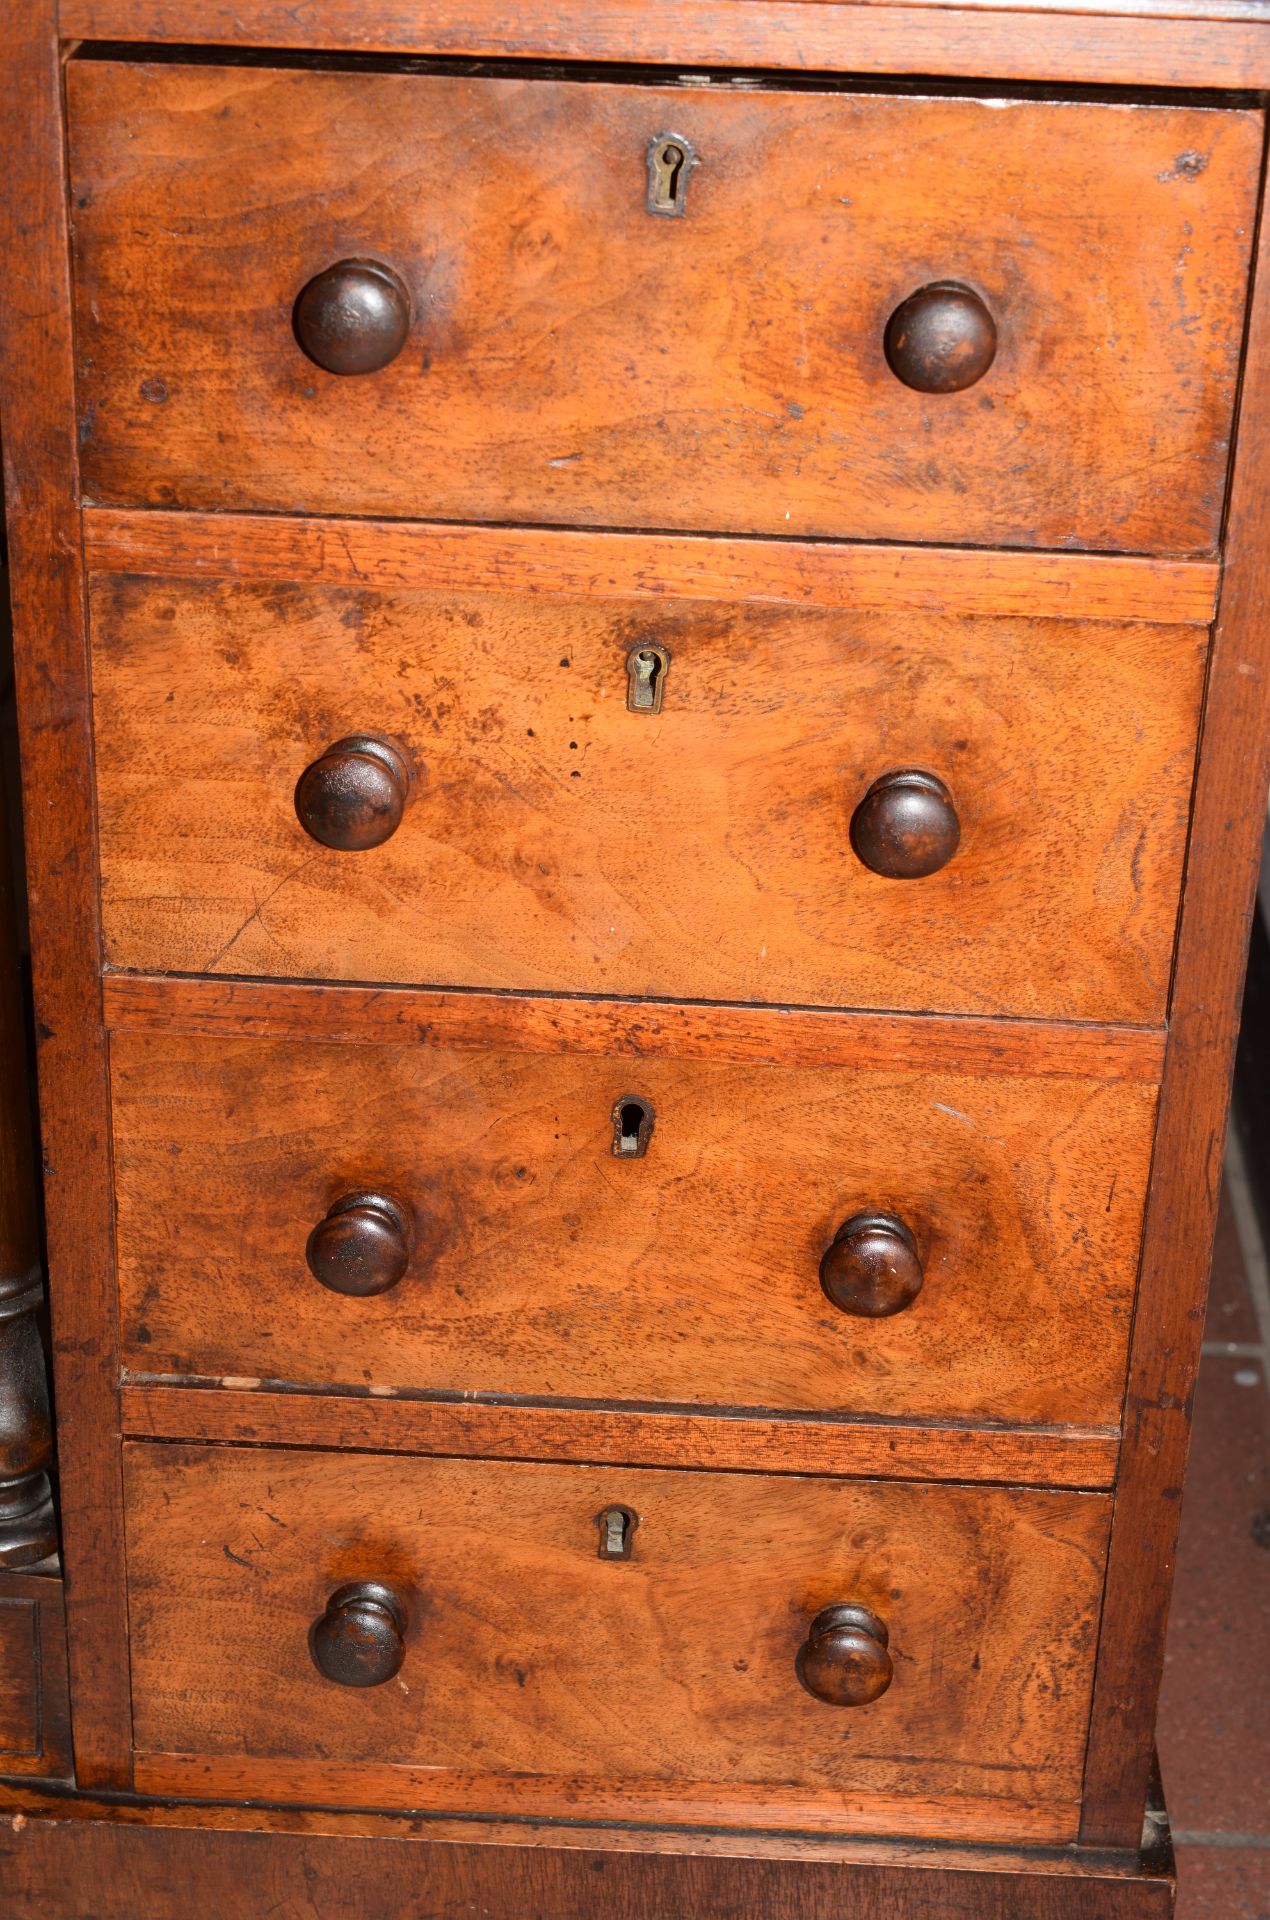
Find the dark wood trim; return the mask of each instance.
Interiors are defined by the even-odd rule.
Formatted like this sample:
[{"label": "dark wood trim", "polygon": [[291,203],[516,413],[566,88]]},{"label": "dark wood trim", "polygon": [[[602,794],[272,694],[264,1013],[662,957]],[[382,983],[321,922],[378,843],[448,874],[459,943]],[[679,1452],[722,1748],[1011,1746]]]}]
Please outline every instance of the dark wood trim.
[{"label": "dark wood trim", "polygon": [[1264,794],[1270,781],[1270,270],[1270,221],[1262,217],[1227,532],[1225,570],[1211,655],[1171,1004],[1171,1014],[1123,1424],[1125,1439],[1111,1543],[1091,1724],[1082,1838],[1092,1844],[1129,1844],[1137,1831],[1147,1789],[1194,1388],[1203,1328],[1205,1287],[1214,1236],[1241,991],[1262,846]]},{"label": "dark wood trim", "polygon": [[1217,563],[1127,556],[567,530],[92,508],[85,510],[85,554],[90,571],[319,583],[340,586],[666,599],[745,600],[833,608],[1209,626],[1213,618],[1218,577]]},{"label": "dark wood trim", "polygon": [[315,1920],[334,1913],[412,1916],[410,1920],[442,1920],[459,1913],[514,1914],[517,1920],[593,1920],[598,1911],[617,1920],[730,1920],[744,1912],[780,1920],[943,1920],[1166,1920],[1172,1915],[1173,1867],[1164,1824],[1149,1856],[1085,1854],[1078,1849],[1013,1851],[753,1834],[717,1834],[631,1826],[539,1825],[220,1807],[118,1805],[0,1788],[0,1872],[12,1920],[47,1920],[71,1895],[90,1899],[95,1920],[188,1920],[191,1886],[221,1920],[260,1920],[262,1888],[288,1920]]},{"label": "dark wood trim", "polygon": [[194,43],[404,54],[522,57],[645,63],[683,68],[750,67],[859,74],[901,74],[1158,87],[1258,88],[1270,85],[1270,25],[1261,18],[1235,20],[1106,16],[1089,13],[1009,13],[978,6],[868,5],[825,0],[686,0],[679,4],[630,4],[630,0],[521,0],[512,8],[490,0],[323,0],[298,8],[289,0],[60,0],[60,32],[70,40]]},{"label": "dark wood trim", "polygon": [[475,991],[302,983],[117,973],[104,979],[105,1018],[111,1030],[485,1049],[515,1052],[604,1054],[812,1066],[979,1073],[987,1071],[1150,1084],[1159,1078],[1165,1038],[1158,1030],[973,1017],[847,1012],[724,1004],[568,998]]},{"label": "dark wood trim", "polygon": [[114,1285],[105,1049],[101,1023],[95,827],[73,396],[74,366],[63,173],[60,67],[50,8],[27,0],[0,0],[0,146],[5,178],[3,209],[4,300],[0,305],[0,395],[13,574],[13,611],[47,1205],[47,1230],[59,1435],[59,1478],[78,1777],[83,1785],[118,1787],[129,1781],[130,1724],[119,1457]]},{"label": "dark wood trim", "polygon": [[57,1534],[49,1472],[54,1457],[46,1365],[39,1323],[44,1294],[31,1133],[26,1031],[18,931],[8,830],[6,782],[0,777],[0,1568],[16,1569],[41,1563],[57,1552]]},{"label": "dark wood trim", "polygon": [[[53,1575],[0,1573],[0,1607],[11,1620],[20,1619],[29,1636],[29,1715],[34,1734],[27,1751],[17,1751],[0,1733],[0,1776],[36,1776],[67,1781],[71,1775],[71,1735],[63,1589],[61,1579]],[[9,1667],[4,1674],[11,1690],[16,1676]]]},{"label": "dark wood trim", "polygon": [[1099,1490],[1114,1484],[1119,1438],[1115,1432],[1077,1429],[990,1429],[862,1420],[792,1419],[772,1415],[633,1408],[609,1410],[563,1405],[443,1401],[392,1395],[284,1392],[242,1382],[184,1385],[134,1379],[126,1382],[122,1396],[123,1428],[128,1437],[508,1459],[559,1460],[606,1464],[808,1475],[1008,1483]]}]

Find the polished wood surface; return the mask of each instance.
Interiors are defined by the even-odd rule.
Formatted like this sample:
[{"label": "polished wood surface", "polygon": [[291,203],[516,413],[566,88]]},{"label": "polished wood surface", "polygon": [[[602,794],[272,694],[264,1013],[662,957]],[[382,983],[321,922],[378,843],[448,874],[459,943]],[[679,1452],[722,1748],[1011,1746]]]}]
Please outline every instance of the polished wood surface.
[{"label": "polished wood surface", "polygon": [[1226,566],[1204,714],[1204,750],[1197,781],[1171,1008],[1171,1020],[1125,1413],[1125,1429],[1136,1437],[1124,1458],[1108,1579],[1108,1630],[1101,1641],[1086,1790],[1085,1833],[1094,1844],[1129,1844],[1151,1762],[1155,1704],[1164,1663],[1164,1635],[1204,1318],[1203,1300],[1213,1242],[1250,921],[1254,911],[1265,824],[1263,801],[1270,779],[1270,609],[1266,557],[1270,524],[1270,227],[1263,215],[1240,425],[1240,457],[1230,504]]},{"label": "polished wood surface", "polygon": [[469,526],[221,513],[163,513],[97,507],[83,513],[85,552],[92,570],[272,582],[286,579],[366,589],[423,588],[461,593],[487,591],[642,600],[759,600],[768,605],[812,606],[863,611],[975,614],[1209,626],[1215,609],[1218,568],[1214,562],[1136,556],[800,541]]},{"label": "polished wood surface", "polygon": [[0,308],[0,390],[34,990],[47,1244],[58,1428],[59,1523],[67,1596],[77,1778],[88,1789],[128,1786],[130,1731],[120,1482],[111,1199],[84,610],[72,393],[74,370],[63,171],[60,57],[51,8],[24,0],[0,0],[0,149],[5,187],[0,197],[0,236],[7,268]]},{"label": "polished wood surface", "polygon": [[[93,579],[94,689],[105,952],[114,967],[823,1004],[1157,1021],[1167,995],[1205,640],[1197,628],[871,615],[684,602],[633,615],[625,602],[134,578],[110,573]],[[370,732],[398,741],[416,770],[403,823],[386,844],[357,854],[316,846],[295,817],[296,778],[341,735]],[[851,816],[876,779],[899,765],[938,775],[955,797],[961,840],[946,867],[902,885],[872,872],[850,850]],[[625,708],[628,651],[655,640],[673,656],[662,712],[636,715]]]},{"label": "polished wood surface", "polygon": [[608,1465],[679,1467],[685,1462],[714,1471],[1036,1485],[1102,1490],[1114,1485],[1120,1435],[1111,1429],[982,1427],[934,1421],[794,1418],[691,1410],[669,1411],[463,1401],[381,1391],[310,1394],[271,1390],[257,1378],[230,1377],[222,1383],[175,1382],[135,1375],[121,1394],[123,1432],[134,1437],[501,1459],[556,1460]]},{"label": "polished wood surface", "polygon": [[[128,1367],[154,1375],[250,1376],[310,1383],[1017,1422],[1115,1426],[1121,1395],[1156,1100],[1152,1087],[1000,1076],[736,1066],[715,1062],[501,1053],[115,1034],[111,1049],[122,1341]],[[375,1298],[343,1299],[315,1282],[305,1258],[313,1222],[347,1194],[374,1188],[394,1195],[414,1219],[413,1252],[405,1278]],[[925,1284],[908,1311],[871,1322],[837,1310],[822,1292],[820,1260],[845,1220],[881,1209],[900,1214],[920,1249]],[[637,1091],[657,1114],[646,1156],[625,1161],[612,1152],[612,1106]]]},{"label": "polished wood surface", "polygon": [[106,1025],[126,1032],[202,1034],[227,1038],[316,1039],[355,1045],[399,1044],[536,1053],[718,1060],[805,1066],[927,1070],[955,1075],[996,1070],[1048,1078],[1153,1084],[1163,1065],[1164,1033],[1140,1028],[979,1018],[672,1003],[610,998],[585,1001],[550,996],[333,986],[312,983],[108,974],[103,983]]},{"label": "polished wood surface", "polygon": [[[63,1582],[51,1573],[17,1573],[0,1571],[0,1776],[65,1780],[72,1774],[70,1715]],[[9,1891],[2,1871],[0,1883]],[[0,1832],[3,1827],[0,1802]]]},{"label": "polished wood surface", "polygon": [[[101,503],[385,515],[1187,553],[1211,552],[1219,529],[1263,131],[1258,113],[771,90],[74,61],[66,68],[80,357],[81,459],[86,495]],[[407,287],[416,316],[406,348],[383,371],[355,380],[322,374],[298,347],[291,319],[300,290],[343,252],[382,263]],[[883,337],[896,307],[934,281],[968,282],[996,320],[992,371],[969,393],[915,393],[888,366]],[[685,219],[650,219],[645,206],[645,151],[670,124],[699,154]]]},{"label": "polished wood surface", "polygon": [[[472,1462],[387,1460],[132,1444],[126,1449],[135,1729],[152,1787],[167,1752],[207,1755],[196,1767],[205,1782],[250,1777],[252,1761],[272,1767],[275,1798],[312,1797],[326,1762],[355,1794],[360,1770],[381,1804],[566,1813],[571,1802],[718,1824],[720,1810],[771,1806],[764,1824],[920,1831],[936,1798],[941,1832],[1064,1838],[1075,1818],[1109,1501],[1094,1495]],[[367,1578],[395,1587],[412,1616],[399,1680],[367,1691],[323,1686],[309,1661],[308,1630],[334,1585]],[[883,1698],[845,1720],[800,1687],[794,1663],[816,1613],[844,1596],[886,1614],[898,1678]],[[597,1557],[594,1515],[617,1502],[639,1513],[633,1557],[616,1565]]]},{"label": "polished wood surface", "polygon": [[513,9],[492,0],[364,0],[353,10],[342,0],[325,0],[300,12],[287,0],[58,0],[63,33],[91,40],[188,44],[194,27],[201,42],[282,48],[556,58],[909,76],[914,74],[1165,87],[1267,88],[1270,84],[1270,34],[1258,0],[1228,0],[1206,8],[1200,0],[1160,0],[1160,5],[1091,5],[1089,0],[1010,12],[996,0],[967,0],[961,5],[860,4],[860,0],[669,0],[632,9],[628,0],[519,0]]},{"label": "polished wood surface", "polygon": [[1149,1852],[1118,1856],[1072,1848],[972,1848],[832,1838],[555,1822],[541,1824],[245,1807],[119,1803],[0,1787],[0,1861],[11,1920],[44,1920],[69,1888],[86,1890],[96,1920],[188,1920],[190,1887],[199,1887],[225,1920],[258,1920],[262,1897],[281,1920],[327,1920],[332,1911],[362,1920],[408,1911],[414,1920],[444,1920],[467,1907],[529,1920],[594,1920],[598,1887],[611,1920],[728,1920],[755,1908],[773,1920],[841,1920],[844,1883],[850,1886],[854,1920],[926,1920],[933,1911],[950,1920],[997,1920],[1004,1909],[1016,1920],[1166,1920],[1171,1911],[1172,1863],[1165,1826],[1152,1822]]}]

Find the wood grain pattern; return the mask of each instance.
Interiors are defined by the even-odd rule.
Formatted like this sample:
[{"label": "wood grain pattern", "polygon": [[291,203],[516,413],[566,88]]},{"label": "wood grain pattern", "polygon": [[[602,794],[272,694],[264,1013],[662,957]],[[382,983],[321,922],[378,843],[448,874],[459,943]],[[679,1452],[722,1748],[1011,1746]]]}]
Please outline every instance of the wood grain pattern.
[{"label": "wood grain pattern", "polygon": [[[1103,1496],[467,1462],[384,1460],[131,1444],[126,1449],[136,1739],[140,1751],[226,1758],[226,1775],[250,1775],[248,1756],[273,1762],[273,1797],[311,1799],[324,1762],[353,1795],[360,1775],[381,1803],[568,1813],[569,1805],[715,1823],[763,1819],[763,1825],[918,1830],[931,1813],[904,1803],[933,1795],[939,1832],[1064,1837],[1079,1788],[1088,1682],[1109,1503]],[[369,1576],[408,1595],[407,1657],[397,1682],[359,1695],[321,1683],[310,1662],[305,1636],[332,1587]],[[887,1617],[901,1675],[883,1700],[847,1720],[800,1690],[792,1666],[810,1617],[845,1591]],[[614,1565],[597,1557],[595,1514],[617,1502],[640,1514],[634,1557]]]},{"label": "wood grain pattern", "polygon": [[[85,493],[101,503],[692,529],[1174,553],[1211,552],[1219,525],[1262,143],[1261,115],[1174,107],[991,101],[398,74],[104,63],[67,67]],[[316,273],[352,255],[384,261],[407,285],[417,317],[406,351],[376,375],[342,380],[308,361],[291,331],[295,298]],[[901,385],[881,350],[888,317],[913,290],[948,277],[973,284],[995,316],[1000,343],[990,375],[966,394],[927,396]],[[683,221],[648,218],[644,153],[669,125],[700,153]]]},{"label": "wood grain pattern", "polygon": [[[1120,1404],[1155,1111],[1154,1089],[1083,1081],[642,1061],[635,1079],[622,1059],[115,1035],[110,1050],[123,1363],[138,1372],[420,1390],[1115,1427]],[[879,1208],[899,1214],[916,1237],[927,1277],[918,1301],[893,1319],[869,1323],[834,1308],[820,1289],[818,1262],[844,1219]],[[344,1298],[317,1284],[304,1259],[307,1236],[338,1198],[374,1188],[395,1197],[413,1221],[413,1255],[404,1280],[375,1298]],[[612,1108],[629,1092],[645,1098],[657,1117],[645,1158],[614,1157]]]},{"label": "wood grain pattern", "polygon": [[1129,1844],[1148,1776],[1196,1373],[1198,1366],[1243,982],[1264,830],[1263,798],[1270,780],[1270,603],[1266,559],[1270,522],[1270,227],[1263,218],[1240,418],[1240,445],[1230,506],[1224,580],[1210,668],[1171,1009],[1171,1020],[1125,1412],[1126,1443],[1107,1586],[1107,1628],[1100,1649],[1086,1793],[1084,1832],[1095,1843]]},{"label": "wood grain pattern", "polygon": [[102,985],[107,1026],[122,1032],[333,1041],[348,1045],[427,1045],[518,1053],[598,1054],[631,1059],[666,1058],[959,1074],[1001,1070],[1041,1078],[1083,1078],[1142,1084],[1159,1080],[1165,1037],[1160,1030],[985,1018],[871,1013],[662,1002],[329,985],[274,981],[107,974]]},{"label": "wood grain pattern", "polygon": [[129,1723],[123,1571],[111,1213],[85,629],[72,396],[73,370],[58,49],[50,9],[20,0],[0,0],[0,148],[5,178],[0,227],[7,269],[0,314],[0,380],[33,966],[58,1431],[60,1515],[75,1712],[76,1777],[86,1787],[123,1788],[129,1781]]},{"label": "wood grain pattern", "polygon": [[909,74],[1170,87],[1264,88],[1270,84],[1270,37],[1254,0],[1230,21],[1197,19],[1190,0],[1169,0],[1175,18],[1103,18],[1079,5],[1054,15],[973,4],[933,8],[815,0],[683,0],[675,5],[623,0],[520,0],[513,9],[490,0],[358,0],[324,0],[298,12],[292,0],[88,0],[58,0],[62,32],[73,38],[223,44],[251,42],[264,47],[629,61],[680,66],[755,67],[848,73]]},{"label": "wood grain pattern", "polygon": [[72,1769],[63,1581],[48,1574],[4,1573],[0,1575],[0,1776],[68,1779]]},{"label": "wood grain pattern", "polygon": [[839,1920],[848,1888],[855,1920],[996,1920],[1005,1911],[1015,1920],[1169,1920],[1173,1865],[1166,1845],[1146,1859],[1039,1847],[1017,1850],[680,1830],[579,1827],[219,1806],[108,1803],[0,1789],[0,1861],[11,1920],[44,1920],[68,1889],[91,1897],[94,1920],[188,1920],[189,1888],[197,1886],[223,1920],[258,1920],[262,1901],[277,1920],[328,1920],[329,1914],[410,1914],[413,1920],[442,1920],[465,1909],[532,1920],[594,1920],[597,1886],[612,1920],[735,1920],[739,1912],[759,1911],[770,1920]]},{"label": "wood grain pattern", "polygon": [[840,543],[470,526],[222,513],[162,513],[97,507],[84,511],[86,559],[92,571],[275,582],[285,580],[370,589],[422,588],[461,593],[486,591],[604,599],[744,601],[882,612],[915,612],[1210,625],[1216,608],[1217,563],[1134,556]]},{"label": "wood grain pattern", "polygon": [[[116,967],[1096,1018],[1152,1022],[1164,1011],[1206,641],[1198,629],[905,616],[682,603],[633,614],[627,603],[103,576],[93,579],[95,721],[106,957]],[[388,843],[354,855],[318,846],[299,826],[292,799],[298,775],[336,739],[369,731],[400,743],[415,766],[414,791],[402,826]],[[850,815],[878,774],[907,764],[943,778],[961,815],[961,849],[941,874],[900,884],[869,873],[848,846]],[[660,715],[627,712],[627,653],[656,642],[672,655]]]},{"label": "wood grain pattern", "polygon": [[123,1431],[138,1439],[207,1441],[515,1460],[568,1461],[614,1466],[693,1467],[714,1471],[1036,1485],[1101,1490],[1114,1485],[1118,1448],[1116,1432],[1075,1429],[1017,1429],[843,1419],[737,1417],[685,1410],[666,1412],[441,1401],[398,1395],[337,1395],[270,1391],[261,1384],[160,1383],[137,1376],[125,1383],[121,1396]]}]

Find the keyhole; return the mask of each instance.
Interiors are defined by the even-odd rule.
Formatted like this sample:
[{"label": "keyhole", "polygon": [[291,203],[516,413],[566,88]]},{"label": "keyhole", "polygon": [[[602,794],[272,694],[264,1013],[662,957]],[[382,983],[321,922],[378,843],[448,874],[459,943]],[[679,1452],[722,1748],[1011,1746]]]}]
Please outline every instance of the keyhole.
[{"label": "keyhole", "polygon": [[642,1157],[646,1152],[655,1122],[654,1112],[650,1104],[639,1096],[625,1095],[615,1103],[612,1113],[613,1133],[612,1154],[621,1157]]},{"label": "keyhole", "polygon": [[673,204],[677,198],[679,181],[685,158],[682,148],[672,143],[666,143],[662,150],[662,165],[664,173],[666,201]]},{"label": "keyhole", "polygon": [[665,649],[655,646],[645,646],[633,649],[627,656],[627,671],[628,677],[627,706],[629,711],[654,714],[661,712],[664,680],[670,657]]},{"label": "keyhole", "polygon": [[599,1531],[599,1558],[629,1560],[632,1554],[634,1533],[639,1523],[638,1515],[632,1510],[619,1505],[603,1510],[596,1518]]},{"label": "keyhole", "polygon": [[667,134],[656,137],[650,145],[647,157],[649,179],[648,186],[647,207],[650,212],[672,216],[682,215],[685,210],[688,177],[698,157],[690,143],[677,134]]}]

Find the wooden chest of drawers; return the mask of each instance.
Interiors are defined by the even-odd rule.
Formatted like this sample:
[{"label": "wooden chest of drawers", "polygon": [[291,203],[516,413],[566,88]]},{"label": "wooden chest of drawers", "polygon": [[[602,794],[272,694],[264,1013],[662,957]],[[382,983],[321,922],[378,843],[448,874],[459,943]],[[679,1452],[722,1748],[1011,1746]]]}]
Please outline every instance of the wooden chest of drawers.
[{"label": "wooden chest of drawers", "polygon": [[[1266,779],[1270,320],[1260,216],[1270,29],[1256,3],[1081,13],[753,0],[585,7],[7,0],[5,423],[74,1755],[34,1734],[48,1682],[25,1651],[0,1678],[0,1862],[17,1916],[186,1919],[174,1886],[202,1880],[228,1920],[317,1915],[724,1917],[1155,1920],[1173,1904],[1151,1740],[1242,960]],[[30,1276],[10,1287],[25,1357],[0,1364],[15,1512],[41,1477]],[[62,1588],[48,1564],[9,1593],[60,1658]]]}]

